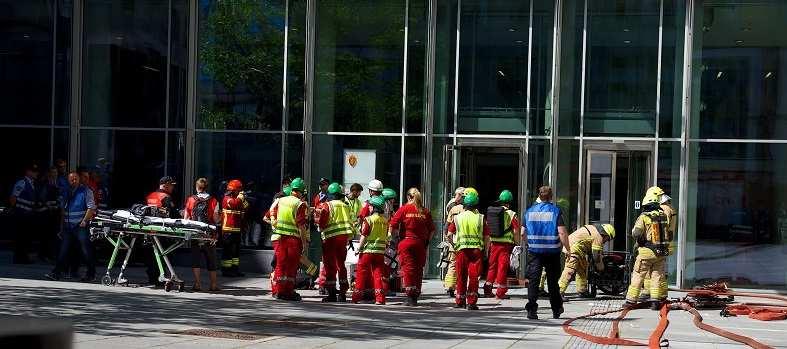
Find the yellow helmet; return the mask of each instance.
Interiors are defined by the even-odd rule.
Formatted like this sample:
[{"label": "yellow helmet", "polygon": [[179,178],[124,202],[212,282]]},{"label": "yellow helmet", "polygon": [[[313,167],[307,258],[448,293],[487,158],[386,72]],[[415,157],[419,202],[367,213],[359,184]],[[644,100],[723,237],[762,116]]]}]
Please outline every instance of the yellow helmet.
[{"label": "yellow helmet", "polygon": [[664,190],[657,186],[653,186],[653,187],[648,188],[646,192],[646,196],[649,194],[660,196],[664,194],[665,193]]},{"label": "yellow helmet", "polygon": [[654,204],[659,205],[661,202],[661,196],[665,193],[659,186],[655,186],[648,188],[642,201],[642,205]]},{"label": "yellow helmet", "polygon": [[610,224],[603,224],[602,226],[607,235],[610,237],[610,240],[614,240],[615,236],[615,227]]},{"label": "yellow helmet", "polygon": [[466,189],[465,187],[464,194],[465,196],[472,195],[478,196],[479,195],[477,190],[475,188],[471,187],[467,187]]}]

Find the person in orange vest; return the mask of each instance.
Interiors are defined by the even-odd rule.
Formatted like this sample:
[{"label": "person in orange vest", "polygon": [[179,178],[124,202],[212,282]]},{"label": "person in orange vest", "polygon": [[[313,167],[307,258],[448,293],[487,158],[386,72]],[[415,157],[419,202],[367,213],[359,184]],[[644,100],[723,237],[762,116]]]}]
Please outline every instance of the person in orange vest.
[{"label": "person in orange vest", "polygon": [[[326,188],[329,201],[321,203],[315,210],[315,221],[319,226],[323,242],[322,246],[323,254],[322,258],[325,271],[325,279],[324,286],[328,294],[322,301],[327,302],[346,302],[346,293],[349,288],[345,263],[346,258],[348,241],[356,233],[353,224],[353,219],[350,208],[343,199],[343,193],[338,183],[332,183]],[[339,288],[337,293],[336,285],[337,280],[337,271]]]},{"label": "person in orange vest", "polygon": [[374,287],[375,304],[380,305],[385,304],[388,287],[389,269],[385,262],[385,252],[389,241],[388,232],[388,221],[383,214],[385,209],[385,201],[383,197],[377,196],[368,200],[373,207],[373,214],[363,220],[360,236],[359,247],[355,254],[359,256],[356,271],[356,281],[352,296],[352,302],[357,304],[361,302],[365,293],[370,293],[372,287]]},{"label": "person in orange vest", "polygon": [[[171,176],[165,176],[159,179],[159,188],[155,191],[146,196],[146,205],[158,208],[159,215],[169,218],[178,218],[179,215],[177,207],[172,198],[172,194],[177,183]],[[146,260],[146,272],[148,276],[148,280],[151,285],[161,286],[160,273],[153,251],[150,251],[149,256]],[[80,177],[84,178],[84,173],[80,173]]]},{"label": "person in orange vest", "polygon": [[238,277],[243,276],[239,269],[239,261],[241,237],[241,228],[245,212],[249,205],[242,191],[243,185],[240,180],[235,179],[228,182],[227,187],[227,191],[222,201],[222,230],[223,246],[221,266],[222,266],[222,275],[226,277]]},{"label": "person in orange vest", "polygon": [[302,199],[305,186],[302,178],[296,178],[290,183],[291,195],[279,198],[270,212],[272,224],[279,236],[275,251],[276,266],[274,272],[276,279],[276,292],[275,297],[281,300],[300,301],[301,297],[295,290],[296,275],[304,249],[303,239],[308,227],[307,215],[308,205]]},{"label": "person in orange vest", "polygon": [[403,304],[407,306],[417,306],[417,302],[421,292],[423,270],[426,260],[426,253],[431,239],[435,231],[435,227],[430,211],[423,206],[422,192],[415,188],[410,188],[407,193],[408,203],[396,211],[389,224],[389,232],[392,236],[399,234],[398,252],[402,277],[402,285],[407,297]]},{"label": "person in orange vest", "polygon": [[456,295],[456,307],[471,310],[477,310],[478,290],[479,278],[483,261],[483,250],[488,250],[490,242],[490,231],[482,214],[478,213],[477,207],[479,200],[477,195],[465,195],[463,201],[464,211],[455,217],[453,222],[449,224],[448,230],[449,234],[456,235],[455,245],[456,255],[456,272],[457,276]]}]

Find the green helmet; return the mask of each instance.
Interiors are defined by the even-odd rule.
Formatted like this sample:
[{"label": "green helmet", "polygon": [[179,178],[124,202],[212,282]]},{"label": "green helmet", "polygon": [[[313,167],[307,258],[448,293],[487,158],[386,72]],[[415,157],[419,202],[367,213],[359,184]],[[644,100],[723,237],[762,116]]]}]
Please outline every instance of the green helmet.
[{"label": "green helmet", "polygon": [[391,200],[396,198],[397,196],[396,192],[392,189],[388,188],[384,188],[382,192],[382,195],[385,200]]},{"label": "green helmet", "polygon": [[340,194],[342,190],[340,184],[334,182],[329,185],[327,191],[330,194]]},{"label": "green helmet", "polygon": [[374,196],[369,199],[369,204],[376,208],[381,209],[383,209],[385,205],[385,198],[382,196]]},{"label": "green helmet", "polygon": [[513,194],[508,190],[503,190],[499,195],[499,201],[502,203],[511,203],[513,200]]},{"label": "green helmet", "polygon": [[285,195],[286,196],[290,196],[292,192],[292,188],[288,185],[284,187],[283,188],[282,190]]},{"label": "green helmet", "polygon": [[477,206],[479,202],[479,200],[478,195],[475,195],[471,194],[469,195],[465,195],[463,200],[463,204],[466,206]]},{"label": "green helmet", "polygon": [[302,178],[298,177],[298,178],[293,179],[290,185],[292,191],[303,191],[305,188],[305,184]]}]

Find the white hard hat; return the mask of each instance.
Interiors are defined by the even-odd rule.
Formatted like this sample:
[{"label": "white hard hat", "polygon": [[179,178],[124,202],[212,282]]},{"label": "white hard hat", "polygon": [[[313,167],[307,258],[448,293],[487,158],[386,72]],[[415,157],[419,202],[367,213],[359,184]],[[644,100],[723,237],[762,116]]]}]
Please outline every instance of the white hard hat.
[{"label": "white hard hat", "polygon": [[661,196],[660,203],[663,204],[671,200],[671,199],[672,198],[665,194],[664,194]]},{"label": "white hard hat", "polygon": [[463,195],[464,193],[466,188],[464,187],[459,187],[454,191],[455,195],[457,194],[461,194]]},{"label": "white hard hat", "polygon": [[379,192],[383,190],[383,183],[380,181],[376,179],[373,180],[368,183],[368,189],[370,190],[377,191]]}]

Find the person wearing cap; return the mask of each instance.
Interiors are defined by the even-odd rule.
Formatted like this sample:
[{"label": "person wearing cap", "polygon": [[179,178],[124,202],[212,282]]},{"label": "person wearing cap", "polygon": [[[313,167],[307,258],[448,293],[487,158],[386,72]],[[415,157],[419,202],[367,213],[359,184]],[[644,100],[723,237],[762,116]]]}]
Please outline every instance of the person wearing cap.
[{"label": "person wearing cap", "polygon": [[455,235],[449,235],[447,229],[448,224],[452,222],[454,217],[463,211],[463,199],[466,188],[462,187],[457,187],[454,192],[454,198],[447,205],[445,209],[446,217],[445,216],[446,228],[443,238],[443,247],[445,256],[441,259],[447,263],[444,280],[444,288],[447,294],[451,299],[455,298],[456,274],[455,252],[454,247],[455,242],[454,239]]},{"label": "person wearing cap", "polygon": [[31,263],[29,258],[30,242],[31,236],[36,232],[37,222],[35,212],[39,205],[36,183],[39,173],[39,167],[35,164],[30,164],[25,169],[24,177],[16,182],[12,190],[8,201],[12,210],[14,225],[14,242],[13,264],[27,264]]},{"label": "person wearing cap", "polygon": [[[343,193],[338,183],[331,183],[327,189],[328,201],[320,204],[314,212],[314,219],[320,229],[322,241],[322,259],[325,272],[325,278],[322,286],[327,290],[327,296],[321,301],[326,302],[346,302],[346,293],[349,288],[345,263],[346,257],[348,240],[356,234],[350,209],[343,199]],[[337,272],[339,288],[337,291]]]},{"label": "person wearing cap", "polygon": [[567,256],[562,274],[559,281],[560,293],[565,302],[565,292],[572,278],[575,277],[577,292],[581,298],[593,298],[588,290],[588,267],[589,269],[588,257],[591,257],[594,263],[593,267],[598,271],[603,271],[605,267],[602,254],[605,243],[614,239],[615,233],[614,227],[610,224],[590,224],[581,227],[569,235],[569,246],[564,246],[563,253]]},{"label": "person wearing cap", "polygon": [[[172,197],[176,183],[174,179],[170,176],[165,176],[160,178],[159,182],[159,186],[157,190],[147,195],[145,200],[146,205],[156,207],[160,215],[169,218],[178,218],[178,211]],[[149,256],[145,258],[146,272],[149,284],[159,286],[164,284],[159,280],[161,275],[152,248],[145,248],[144,254]],[[78,170],[82,180],[90,181],[89,174],[84,168]],[[91,183],[84,184],[92,190]]]},{"label": "person wearing cap", "polygon": [[240,257],[241,234],[244,216],[249,206],[249,202],[247,201],[243,192],[243,183],[237,179],[228,181],[227,190],[221,202],[222,222],[222,235],[223,245],[221,263],[222,275],[226,277],[238,277],[243,276],[239,268]]},{"label": "person wearing cap", "polygon": [[[383,183],[375,178],[374,180],[370,181],[367,187],[368,188],[369,198],[376,196],[382,196],[382,192],[384,189]],[[372,214],[372,207],[369,203],[368,198],[364,203],[363,207],[358,215],[358,220],[360,221],[364,218]]]},{"label": "person wearing cap", "polygon": [[529,261],[527,273],[528,285],[528,301],[526,305],[527,318],[533,320],[538,319],[537,313],[538,307],[539,283],[534,281],[541,279],[542,270],[546,268],[546,277],[548,285],[550,302],[553,318],[558,319],[563,312],[562,298],[560,294],[558,282],[561,272],[561,252],[563,246],[569,246],[567,231],[560,208],[552,202],[553,196],[552,188],[548,186],[543,186],[538,189],[538,199],[524,214],[525,227],[524,232],[527,243]]},{"label": "person wearing cap", "polygon": [[455,235],[456,265],[457,280],[455,300],[457,308],[465,308],[469,310],[479,310],[477,306],[479,279],[483,262],[483,251],[488,250],[490,243],[490,230],[482,214],[478,213],[479,196],[472,194],[466,194],[463,199],[463,212],[453,218],[453,222],[448,225],[449,234]]},{"label": "person wearing cap", "polygon": [[[521,237],[521,233],[520,224],[516,212],[510,209],[513,201],[513,194],[508,190],[503,190],[499,195],[498,206],[489,207],[487,210],[487,216],[492,212],[500,212],[502,216],[502,224],[499,228],[501,229],[499,236],[490,236],[491,245],[489,250],[488,270],[485,283],[483,287],[485,297],[493,297],[492,289],[496,287],[495,297],[499,299],[507,299],[506,294],[508,290],[508,282],[507,278],[509,270],[511,254],[515,246],[520,245]],[[488,219],[486,224],[492,224]]]},{"label": "person wearing cap", "polygon": [[301,297],[295,290],[296,277],[301,257],[305,249],[304,236],[308,231],[307,209],[308,205],[303,199],[304,183],[301,178],[294,178],[290,184],[291,195],[279,198],[271,209],[271,221],[276,232],[279,237],[275,249],[275,267],[274,271],[276,286],[274,297],[281,300],[294,301],[300,301]]},{"label": "person wearing cap", "polygon": [[389,269],[385,262],[385,253],[389,239],[388,232],[388,221],[383,214],[385,203],[383,197],[377,196],[370,199],[373,210],[373,214],[363,220],[360,234],[359,247],[355,254],[359,256],[356,271],[355,285],[352,295],[352,303],[358,303],[362,301],[364,294],[374,294],[375,304],[382,305],[386,303],[386,296],[388,289]]},{"label": "person wearing cap", "polygon": [[430,211],[424,207],[422,193],[416,188],[410,188],[407,192],[408,202],[397,211],[389,223],[389,235],[398,237],[398,251],[402,280],[402,285],[407,297],[403,305],[410,306],[416,306],[421,293],[423,270],[426,260],[426,253],[431,239],[436,229]]},{"label": "person wearing cap", "polygon": [[318,207],[320,204],[330,200],[329,195],[327,191],[330,183],[328,179],[322,177],[319,182],[319,192],[314,195],[312,199],[312,207]]}]

